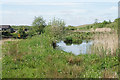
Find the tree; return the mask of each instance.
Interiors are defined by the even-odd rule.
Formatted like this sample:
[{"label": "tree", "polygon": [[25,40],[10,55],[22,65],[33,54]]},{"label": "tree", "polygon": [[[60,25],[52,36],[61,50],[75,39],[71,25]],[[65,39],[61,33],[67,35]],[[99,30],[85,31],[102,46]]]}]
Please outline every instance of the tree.
[{"label": "tree", "polygon": [[108,23],[105,19],[102,23],[104,25],[109,24],[109,21]]},{"label": "tree", "polygon": [[34,28],[34,26],[31,26],[29,29],[28,36],[31,37],[37,34],[37,33]]},{"label": "tree", "polygon": [[97,24],[98,23],[98,19],[95,19],[95,22],[93,23]]},{"label": "tree", "polygon": [[69,25],[64,29],[69,30],[77,30],[77,28],[73,26]]},{"label": "tree", "polygon": [[45,29],[46,24],[44,19],[42,18],[44,17],[35,17],[35,18],[32,24],[34,27],[33,29],[36,29],[34,30],[38,33],[36,34],[41,34],[41,32],[43,32],[44,27]]},{"label": "tree", "polygon": [[65,22],[63,20],[59,19],[53,18],[54,19],[47,24],[50,25],[53,27],[65,27]]},{"label": "tree", "polygon": [[[49,34],[51,34],[52,36],[61,38],[64,31],[64,28],[65,28],[65,22],[62,20],[61,19],[58,19],[58,18],[56,19],[55,17],[53,20],[50,21],[48,24],[49,27],[48,28],[49,28]],[[48,31],[45,31],[48,32]],[[48,29],[47,30],[48,30]]]},{"label": "tree", "polygon": [[111,20],[109,20],[109,23],[111,23]]}]

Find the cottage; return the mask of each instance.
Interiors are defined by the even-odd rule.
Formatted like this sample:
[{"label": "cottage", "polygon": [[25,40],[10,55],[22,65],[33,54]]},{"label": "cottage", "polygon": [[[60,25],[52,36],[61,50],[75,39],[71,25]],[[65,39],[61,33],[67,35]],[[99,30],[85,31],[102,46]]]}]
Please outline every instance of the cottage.
[{"label": "cottage", "polygon": [[11,28],[11,26],[9,25],[0,25],[0,30],[6,30]]},{"label": "cottage", "polygon": [[0,31],[3,31],[10,30],[10,32],[14,32],[14,31],[13,27],[12,29],[10,25],[0,25]]}]

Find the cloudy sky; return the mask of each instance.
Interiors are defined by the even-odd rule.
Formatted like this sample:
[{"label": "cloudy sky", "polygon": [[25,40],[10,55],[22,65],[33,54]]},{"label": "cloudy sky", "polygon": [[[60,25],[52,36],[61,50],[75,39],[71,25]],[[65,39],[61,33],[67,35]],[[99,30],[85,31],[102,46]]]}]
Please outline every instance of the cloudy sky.
[{"label": "cloudy sky", "polygon": [[89,24],[94,23],[95,19],[98,19],[99,23],[100,22],[104,20],[110,20],[112,21],[118,17],[118,1],[120,0],[0,0],[0,24],[20,25],[31,25],[33,21],[35,16],[43,16],[43,17],[46,21],[46,22],[50,21],[54,17],[62,19],[66,22],[66,25],[73,25],[77,26],[78,25]]}]

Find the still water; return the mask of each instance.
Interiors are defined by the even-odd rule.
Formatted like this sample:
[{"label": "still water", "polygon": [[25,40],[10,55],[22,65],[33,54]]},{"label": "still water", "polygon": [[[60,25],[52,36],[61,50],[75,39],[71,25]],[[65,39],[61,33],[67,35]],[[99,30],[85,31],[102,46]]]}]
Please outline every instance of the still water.
[{"label": "still water", "polygon": [[66,52],[70,52],[76,55],[82,54],[86,54],[91,52],[91,45],[94,43],[91,41],[87,41],[83,40],[81,44],[72,44],[68,45],[63,41],[59,41],[61,42],[57,43],[58,48]]}]

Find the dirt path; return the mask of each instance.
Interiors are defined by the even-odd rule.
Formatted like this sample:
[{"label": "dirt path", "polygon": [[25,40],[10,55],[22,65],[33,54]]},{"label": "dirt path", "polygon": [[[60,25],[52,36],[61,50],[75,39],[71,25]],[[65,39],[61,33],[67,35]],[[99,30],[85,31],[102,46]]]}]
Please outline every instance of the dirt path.
[{"label": "dirt path", "polygon": [[0,41],[0,47],[4,42],[9,41],[17,41],[19,39],[3,39],[1,40]]}]

